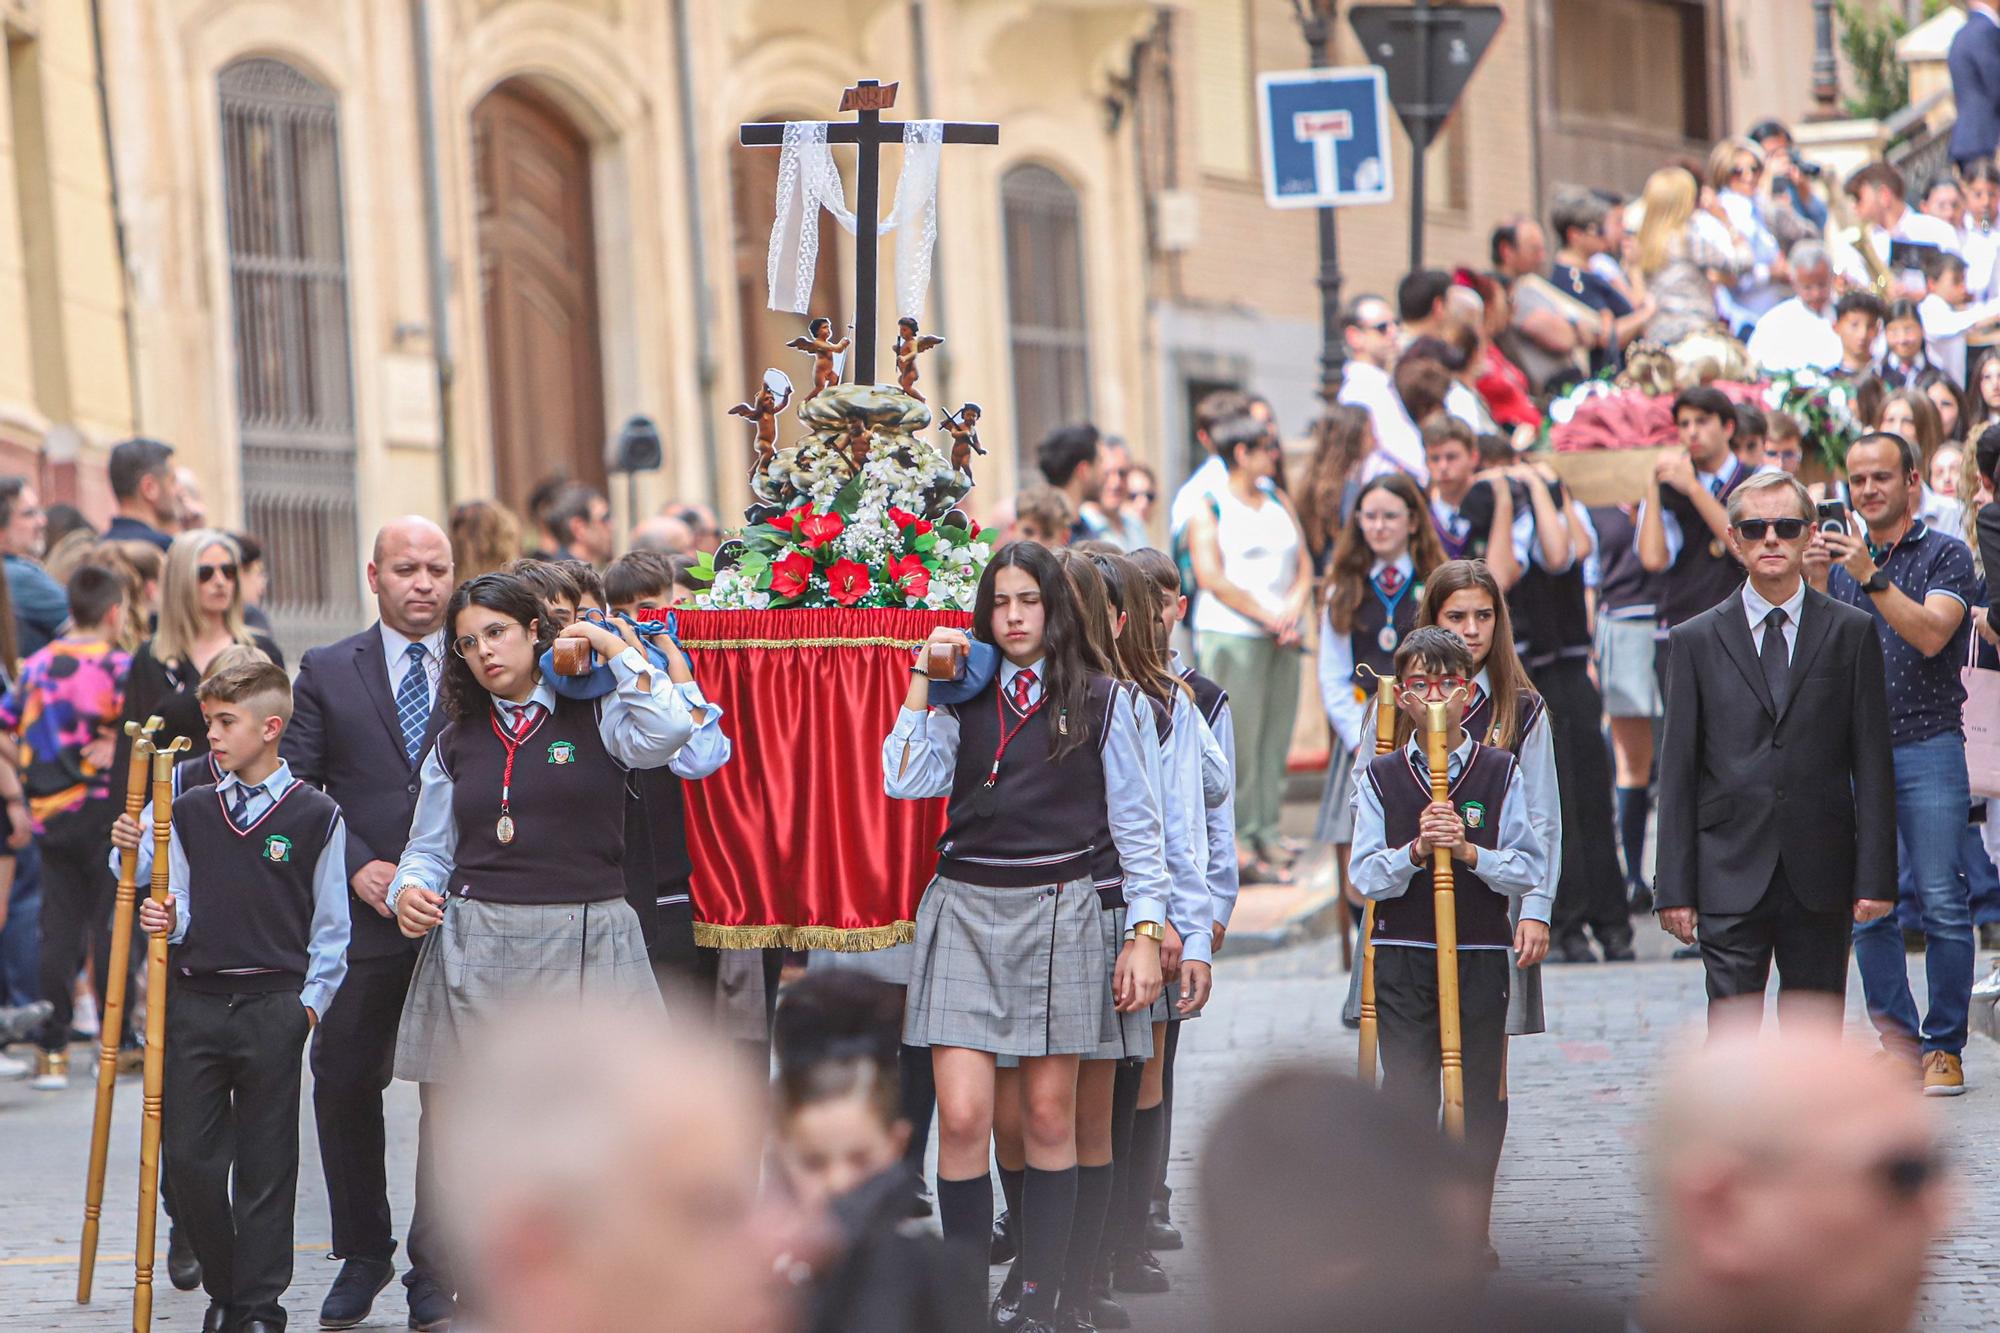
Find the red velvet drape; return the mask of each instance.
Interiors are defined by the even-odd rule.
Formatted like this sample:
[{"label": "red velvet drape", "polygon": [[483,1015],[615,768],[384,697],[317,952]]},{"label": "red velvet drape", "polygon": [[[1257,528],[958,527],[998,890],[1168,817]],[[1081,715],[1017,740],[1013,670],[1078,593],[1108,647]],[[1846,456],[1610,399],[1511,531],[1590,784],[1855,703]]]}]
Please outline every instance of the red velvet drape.
[{"label": "red velvet drape", "polygon": [[680,611],[679,634],[705,695],[724,709],[722,726],[734,745],[733,758],[712,776],[685,785],[696,939],[710,946],[874,949],[910,937],[916,901],[934,869],[945,802],[892,801],[883,792],[881,749],[909,687],[912,650],[938,625],[967,627],[971,616],[955,612],[833,608],[756,611]]}]

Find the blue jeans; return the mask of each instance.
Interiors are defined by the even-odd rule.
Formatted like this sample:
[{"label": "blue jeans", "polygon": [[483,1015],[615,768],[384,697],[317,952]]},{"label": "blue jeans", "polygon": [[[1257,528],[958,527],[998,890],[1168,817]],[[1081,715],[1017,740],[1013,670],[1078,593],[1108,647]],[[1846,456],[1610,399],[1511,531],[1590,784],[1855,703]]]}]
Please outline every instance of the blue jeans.
[{"label": "blue jeans", "polygon": [[[1985,847],[1979,825],[1968,823],[1961,836],[1959,871],[1969,890],[1971,914],[1975,927],[2000,922],[2000,877]],[[1899,837],[1899,901],[1893,917],[1901,930],[1922,930],[1921,908],[1912,862]]]},{"label": "blue jeans", "polygon": [[1884,1038],[1920,1043],[1922,1052],[1960,1053],[1966,1043],[1974,951],[1968,888],[1959,871],[1969,796],[1962,737],[1948,733],[1895,747],[1896,817],[1902,852],[1914,875],[1921,923],[1927,938],[1928,1011],[1920,1022],[1910,990],[1900,930],[1893,915],[1854,927],[1854,949],[1871,1018]]},{"label": "blue jeans", "polygon": [[32,842],[16,854],[16,873],[10,894],[7,920],[0,932],[0,1004],[17,1005],[31,1003],[41,998],[38,974],[40,946],[40,917],[41,895],[38,848]]}]

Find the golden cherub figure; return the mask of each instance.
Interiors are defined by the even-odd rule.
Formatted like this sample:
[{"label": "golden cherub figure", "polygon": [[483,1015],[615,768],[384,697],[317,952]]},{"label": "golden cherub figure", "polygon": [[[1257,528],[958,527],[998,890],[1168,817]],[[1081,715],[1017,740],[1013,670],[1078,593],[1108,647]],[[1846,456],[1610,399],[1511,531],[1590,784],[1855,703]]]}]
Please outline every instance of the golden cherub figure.
[{"label": "golden cherub figure", "polygon": [[849,418],[846,424],[848,458],[855,473],[859,473],[868,462],[872,446],[874,432],[865,420],[857,416]]},{"label": "golden cherub figure", "polygon": [[749,402],[740,403],[728,409],[729,414],[744,417],[752,423],[754,455],[752,475],[757,475],[774,456],[777,436],[777,418],[789,404],[793,391],[789,380],[778,371],[768,371],[763,383]]},{"label": "golden cherub figure", "polygon": [[802,402],[809,402],[823,390],[838,384],[841,372],[835,358],[846,352],[851,344],[852,325],[849,326],[849,336],[836,342],[832,340],[832,322],[825,317],[816,317],[810,321],[808,334],[789,340],[787,347],[811,354],[814,358],[813,387]]},{"label": "golden cherub figure", "polygon": [[981,416],[981,409],[977,403],[968,402],[962,405],[958,412],[947,414],[939,426],[952,440],[950,462],[953,469],[971,477],[970,459],[974,452],[984,457],[987,452],[980,444],[976,429]]},{"label": "golden cherub figure", "polygon": [[915,387],[918,377],[917,359],[920,354],[942,344],[945,338],[938,335],[920,335],[917,318],[904,315],[898,322],[899,334],[894,344],[894,354],[898,376],[898,386],[905,393],[921,402],[925,398]]}]

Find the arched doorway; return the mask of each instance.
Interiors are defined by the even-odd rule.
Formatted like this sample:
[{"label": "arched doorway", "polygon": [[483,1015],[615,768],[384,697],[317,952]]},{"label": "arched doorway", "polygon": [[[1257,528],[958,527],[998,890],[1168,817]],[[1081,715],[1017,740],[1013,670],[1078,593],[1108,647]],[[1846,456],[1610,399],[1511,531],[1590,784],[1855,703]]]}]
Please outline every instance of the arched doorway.
[{"label": "arched doorway", "polygon": [[604,488],[605,407],[599,329],[589,143],[571,119],[547,97],[521,80],[510,80],[492,90],[474,110],[480,260],[487,352],[488,390],[497,495],[519,509],[536,483],[555,472]]}]

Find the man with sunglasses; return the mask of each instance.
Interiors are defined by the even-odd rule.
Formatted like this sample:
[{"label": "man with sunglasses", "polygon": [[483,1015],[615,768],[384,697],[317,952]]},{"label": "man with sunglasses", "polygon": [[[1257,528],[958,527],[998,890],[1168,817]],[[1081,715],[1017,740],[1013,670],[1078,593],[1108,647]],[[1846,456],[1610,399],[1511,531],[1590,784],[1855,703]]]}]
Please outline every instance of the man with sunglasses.
[{"label": "man with sunglasses", "polygon": [[[1348,353],[1338,402],[1367,410],[1373,424],[1379,461],[1389,463],[1413,476],[1422,487],[1429,483],[1421,436],[1395,388],[1390,372],[1398,359],[1402,328],[1388,303],[1376,295],[1355,296],[1341,314],[1340,325]],[[1378,461],[1371,456],[1364,468]]]},{"label": "man with sunglasses", "polygon": [[1672,630],[1660,763],[1656,905],[1662,927],[1685,945],[1700,945],[1712,1015],[1736,996],[1759,1009],[1773,960],[1778,966],[1781,1013],[1801,991],[1845,995],[1851,926],[1887,916],[1895,898],[1895,790],[1882,649],[1869,616],[1807,585],[1802,577],[1814,506],[1802,484],[1784,472],[1756,473],[1733,489],[1727,510],[1731,547],[1748,574],[1745,587]]},{"label": "man with sunglasses", "polygon": [[1951,1197],[1936,1128],[1908,1084],[1860,1049],[1840,1041],[1839,1014],[1829,1003],[1821,1028],[1787,1032],[1782,1040],[1746,1033],[1719,1033],[1670,1071],[1647,1144],[1657,1265],[1628,1327],[1632,1333],[1710,1333],[1753,1329],[1763,1333],[1897,1333],[1911,1327],[1929,1264],[1929,1250],[1950,1221]]},{"label": "man with sunglasses", "polygon": [[1929,1008],[1920,1021],[1909,987],[1901,932],[1890,918],[1856,925],[1854,948],[1870,1013],[1890,1053],[1919,1059],[1926,1094],[1955,1095],[1965,1090],[1961,1056],[1966,1040],[1975,955],[1968,886],[1958,869],[1970,798],[1961,721],[1965,692],[1961,681],[1971,630],[1969,611],[1979,592],[1970,551],[1962,541],[1928,525],[1916,514],[1921,457],[1914,444],[1899,435],[1880,432],[1862,437],[1846,455],[1852,508],[1866,526],[1865,537],[1837,530],[1814,534],[1833,566],[1821,576],[1831,597],[1870,614],[1887,667],[1887,718],[1894,765],[1895,826],[1913,878],[1924,935]]}]

